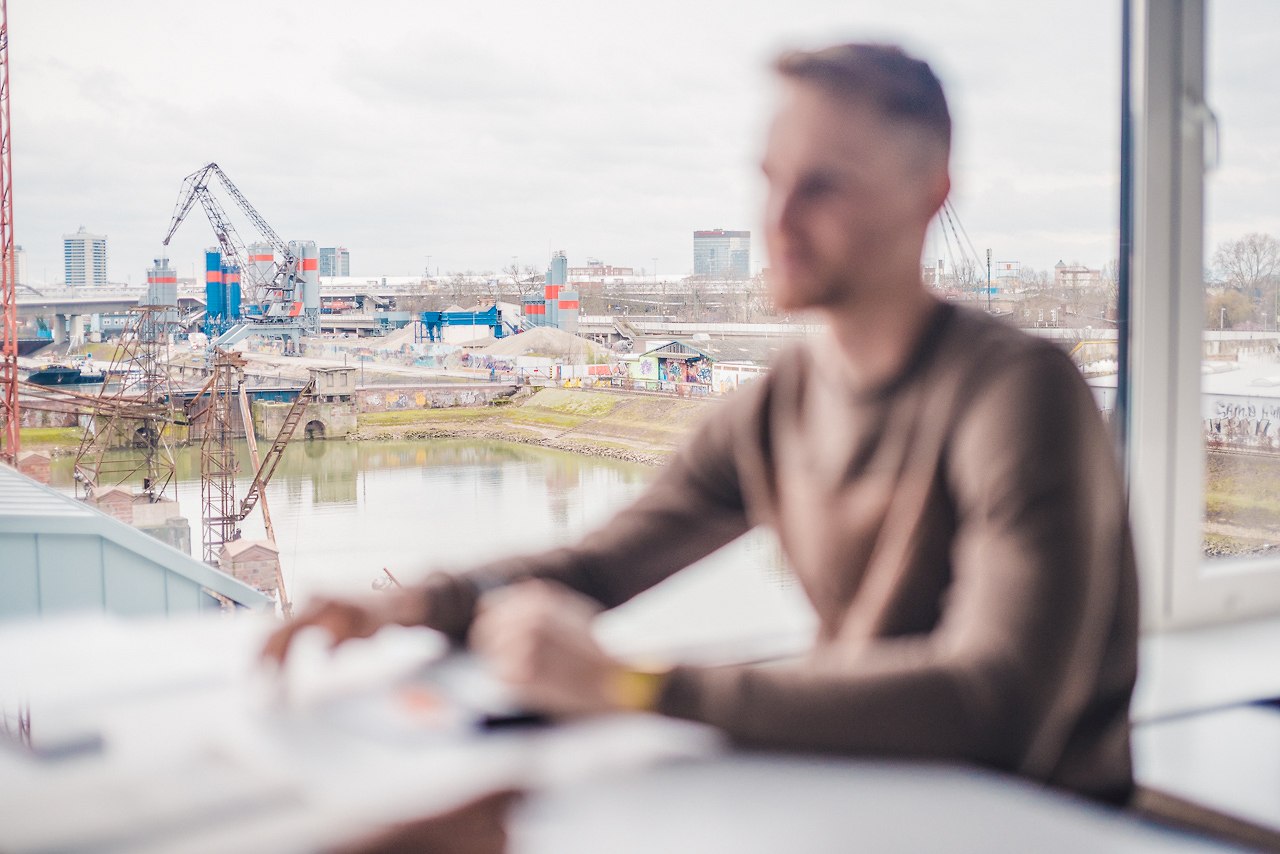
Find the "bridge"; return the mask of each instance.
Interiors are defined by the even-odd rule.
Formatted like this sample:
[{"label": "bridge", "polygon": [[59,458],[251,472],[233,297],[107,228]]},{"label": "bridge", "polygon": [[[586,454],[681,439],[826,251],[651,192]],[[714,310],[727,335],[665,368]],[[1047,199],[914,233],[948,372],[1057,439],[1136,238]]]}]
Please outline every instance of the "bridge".
[{"label": "bridge", "polygon": [[[22,320],[45,318],[53,334],[53,343],[60,343],[66,340],[68,329],[73,330],[73,340],[79,337],[75,330],[82,328],[82,318],[98,315],[120,315],[140,304],[147,294],[146,288],[113,289],[103,288],[47,289],[37,294],[24,294],[17,297],[18,318]],[[205,308],[203,296],[179,295],[178,310],[181,315],[193,314]]]}]

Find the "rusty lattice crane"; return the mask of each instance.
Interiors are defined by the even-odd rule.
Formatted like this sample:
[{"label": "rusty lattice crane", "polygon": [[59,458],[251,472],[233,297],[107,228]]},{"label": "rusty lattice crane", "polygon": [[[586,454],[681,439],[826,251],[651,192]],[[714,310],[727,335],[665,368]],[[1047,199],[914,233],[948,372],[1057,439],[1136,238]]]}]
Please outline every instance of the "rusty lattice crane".
[{"label": "rusty lattice crane", "polygon": [[[216,567],[223,545],[239,538],[239,524],[261,503],[267,539],[274,545],[275,537],[265,491],[301,419],[315,388],[314,380],[309,381],[300,391],[290,408],[279,431],[265,455],[259,458],[244,381],[245,360],[238,353],[215,350],[212,375],[189,406],[190,420],[202,424],[201,455],[202,536],[204,561]],[[236,501],[235,477],[239,469],[234,453],[235,427],[233,423],[236,397],[239,405],[240,417],[256,472],[243,499]],[[292,610],[282,575],[278,573],[276,580],[281,608],[287,617]],[[195,409],[207,394],[207,403],[201,411]]]}]

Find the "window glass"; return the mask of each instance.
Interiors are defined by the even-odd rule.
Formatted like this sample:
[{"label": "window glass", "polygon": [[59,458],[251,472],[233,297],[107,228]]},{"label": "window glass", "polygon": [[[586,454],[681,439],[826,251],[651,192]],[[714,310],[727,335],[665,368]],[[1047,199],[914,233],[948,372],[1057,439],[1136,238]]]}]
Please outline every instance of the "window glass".
[{"label": "window glass", "polygon": [[1212,168],[1206,179],[1203,361],[1201,406],[1206,464],[1204,550],[1209,557],[1280,554],[1280,211],[1275,202],[1280,189],[1280,87],[1275,86],[1274,47],[1280,37],[1280,23],[1270,3],[1233,1],[1208,4],[1206,59],[1206,100],[1217,119],[1217,133],[1207,139],[1207,158]]}]

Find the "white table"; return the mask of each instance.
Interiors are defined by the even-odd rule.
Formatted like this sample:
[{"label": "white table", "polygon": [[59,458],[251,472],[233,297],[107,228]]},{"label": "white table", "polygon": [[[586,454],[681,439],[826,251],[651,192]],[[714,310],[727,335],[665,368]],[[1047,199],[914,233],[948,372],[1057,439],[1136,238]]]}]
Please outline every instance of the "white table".
[{"label": "white table", "polygon": [[0,849],[7,851],[283,852],[316,850],[393,821],[449,808],[485,791],[513,784],[536,792],[512,815],[513,854],[584,851],[1200,851],[1214,848],[1085,803],[976,770],[925,765],[751,756],[727,752],[717,734],[703,727],[647,716],[623,716],[555,728],[482,732],[443,709],[422,706],[424,686],[475,704],[499,702],[474,666],[426,667],[444,650],[439,638],[424,630],[388,630],[367,643],[345,645],[331,661],[318,635],[304,639],[288,672],[289,702],[281,704],[276,682],[256,668],[256,652],[274,623],[264,618],[219,618],[127,623],[97,617],[0,627],[0,706],[11,724],[20,705],[29,702],[32,742],[38,748],[71,753],[60,760],[0,749]]}]

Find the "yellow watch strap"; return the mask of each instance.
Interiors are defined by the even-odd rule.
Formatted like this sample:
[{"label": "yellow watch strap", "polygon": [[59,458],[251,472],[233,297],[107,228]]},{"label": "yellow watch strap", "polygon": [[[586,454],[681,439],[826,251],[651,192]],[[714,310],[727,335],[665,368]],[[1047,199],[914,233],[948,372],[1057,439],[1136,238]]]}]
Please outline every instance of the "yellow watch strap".
[{"label": "yellow watch strap", "polygon": [[658,700],[666,681],[669,670],[644,670],[624,667],[615,671],[611,686],[614,700],[621,708],[633,711],[652,711],[656,710]]}]

